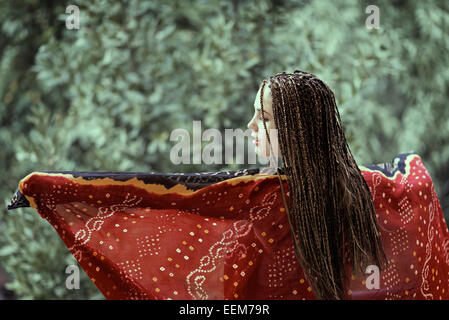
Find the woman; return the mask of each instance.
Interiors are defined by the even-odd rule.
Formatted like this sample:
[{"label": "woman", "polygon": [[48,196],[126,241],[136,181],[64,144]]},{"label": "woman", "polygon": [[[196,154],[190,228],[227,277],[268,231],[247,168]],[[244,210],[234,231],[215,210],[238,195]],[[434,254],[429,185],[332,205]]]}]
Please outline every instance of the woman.
[{"label": "woman", "polygon": [[[32,172],[21,180],[9,209],[31,206],[52,226],[89,277],[107,299],[296,299],[449,299],[449,232],[430,176],[419,156],[414,153],[398,154],[390,164],[357,167],[346,141],[332,91],[314,75],[296,70],[293,74],[281,73],[263,82],[255,101],[255,113],[248,126],[252,129],[259,155],[273,158],[272,167],[277,174],[266,174],[258,168],[221,172],[181,173],[44,171]],[[282,168],[275,167],[279,155],[284,163]],[[368,278],[365,270],[375,270]]]},{"label": "woman", "polygon": [[347,144],[333,93],[326,84],[312,74],[297,70],[293,74],[281,73],[271,77],[267,86],[267,80],[263,81],[254,102],[255,114],[247,126],[252,130],[258,156],[268,157],[281,155],[286,170],[292,205],[285,204],[292,232],[296,254],[317,297],[327,299],[340,299],[345,297],[348,270],[345,265],[346,257],[351,261],[353,271],[364,273],[368,265],[384,266],[385,256],[379,234],[371,193],[357,165]]}]

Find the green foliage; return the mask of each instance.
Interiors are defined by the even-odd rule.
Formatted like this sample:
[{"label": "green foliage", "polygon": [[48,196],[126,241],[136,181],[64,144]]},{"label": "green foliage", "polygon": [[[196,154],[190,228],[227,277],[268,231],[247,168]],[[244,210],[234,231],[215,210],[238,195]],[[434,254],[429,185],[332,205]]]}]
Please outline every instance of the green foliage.
[{"label": "green foliage", "polygon": [[[92,299],[104,299],[102,295],[87,276],[59,237],[55,235],[55,231],[43,220],[22,209],[12,219],[8,219],[3,226],[6,231],[2,242],[7,243],[0,248],[0,259],[8,272],[15,276],[8,284],[8,289],[13,291],[22,299],[84,299],[88,296]],[[80,272],[80,290],[68,290],[65,285],[66,279],[69,275],[65,272],[67,265],[78,265]]]},{"label": "green foliage", "polygon": [[[381,28],[370,30],[365,27],[367,1],[295,1],[291,0],[235,1],[136,1],[77,1],[81,14],[80,30],[65,29],[65,4],[32,0],[16,2],[0,0],[0,143],[2,150],[0,157],[0,197],[6,206],[17,186],[18,180],[34,170],[194,172],[235,169],[238,165],[196,165],[174,166],[169,160],[170,148],[175,144],[168,139],[173,128],[184,128],[192,132],[192,120],[203,120],[202,129],[244,128],[251,117],[253,102],[261,80],[279,72],[298,69],[312,72],[329,84],[336,96],[347,137],[357,162],[366,164],[390,161],[395,154],[412,150],[421,155],[433,178],[445,213],[449,215],[449,109],[446,105],[449,87],[448,58],[449,39],[447,30],[449,15],[447,1],[378,1]],[[65,267],[74,260],[52,227],[33,210],[29,208],[10,212],[3,208],[0,217],[0,263],[12,277],[9,287],[21,298],[70,299],[102,297],[83,272],[80,291],[65,290]]]}]

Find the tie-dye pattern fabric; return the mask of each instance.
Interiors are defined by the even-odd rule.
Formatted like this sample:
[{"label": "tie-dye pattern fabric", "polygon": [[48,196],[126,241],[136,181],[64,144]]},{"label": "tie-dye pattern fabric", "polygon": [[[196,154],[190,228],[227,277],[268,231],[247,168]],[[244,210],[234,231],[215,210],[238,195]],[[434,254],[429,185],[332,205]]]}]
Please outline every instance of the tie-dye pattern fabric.
[{"label": "tie-dye pattern fabric", "polygon": [[[295,256],[291,235],[277,175],[263,174],[257,168],[237,171],[181,174],[106,172],[33,172],[22,179],[9,209],[31,206],[51,224],[82,267],[107,299],[315,299],[313,293]],[[391,163],[359,167],[372,193],[383,244],[390,266],[379,274],[379,287],[373,287],[375,273],[353,275],[348,290],[350,299],[449,299],[449,234],[432,180],[420,157],[415,152],[396,155]],[[286,178],[283,174],[284,190],[288,190]]]}]

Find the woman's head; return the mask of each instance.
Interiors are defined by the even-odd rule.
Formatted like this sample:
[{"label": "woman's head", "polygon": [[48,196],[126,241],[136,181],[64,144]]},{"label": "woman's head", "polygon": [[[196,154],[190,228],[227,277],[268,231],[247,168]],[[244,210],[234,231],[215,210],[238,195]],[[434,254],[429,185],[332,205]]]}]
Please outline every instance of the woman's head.
[{"label": "woman's head", "polygon": [[[270,88],[263,83],[259,88],[254,101],[254,114],[247,127],[252,130],[253,143],[254,143],[256,154],[261,157],[265,158],[269,158],[272,153],[275,158],[279,158],[279,147],[277,141],[276,125],[275,125],[272,107],[272,97]],[[269,134],[272,148],[271,149],[267,137],[266,130]]]},{"label": "woman's head", "polygon": [[[262,132],[267,136],[265,130],[261,131],[261,124],[254,118],[265,113],[268,120],[262,128],[277,128],[277,139],[265,138],[279,145],[290,192],[291,207],[285,203],[294,241],[295,251],[316,296],[324,299],[341,298],[346,297],[347,271],[345,266],[348,258],[356,272],[364,272],[367,265],[375,263],[382,268],[385,257],[380,239],[371,193],[353,157],[346,140],[333,93],[327,85],[313,74],[297,70],[290,74],[283,72],[263,81],[256,100],[255,115],[248,126],[255,132],[260,141]],[[263,100],[259,97],[263,91]]]}]

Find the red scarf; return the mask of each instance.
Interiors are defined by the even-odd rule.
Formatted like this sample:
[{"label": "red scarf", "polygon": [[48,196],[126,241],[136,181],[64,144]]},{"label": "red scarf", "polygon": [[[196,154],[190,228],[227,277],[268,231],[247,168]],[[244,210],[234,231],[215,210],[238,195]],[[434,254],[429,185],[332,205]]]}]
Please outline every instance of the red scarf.
[{"label": "red scarf", "polygon": [[[31,206],[52,225],[87,274],[107,299],[315,299],[314,295],[295,256],[291,235],[277,175],[260,174],[258,169],[213,173],[173,174],[109,172],[33,172],[20,181],[18,190],[9,208]],[[348,292],[351,299],[449,299],[449,233],[431,178],[420,157],[413,152],[395,156],[392,163],[359,167],[372,193],[383,244],[390,267],[379,274],[379,288],[368,289],[370,274],[353,275]],[[284,190],[288,190],[287,182],[283,176]]]}]

